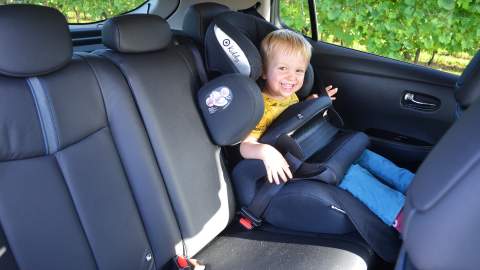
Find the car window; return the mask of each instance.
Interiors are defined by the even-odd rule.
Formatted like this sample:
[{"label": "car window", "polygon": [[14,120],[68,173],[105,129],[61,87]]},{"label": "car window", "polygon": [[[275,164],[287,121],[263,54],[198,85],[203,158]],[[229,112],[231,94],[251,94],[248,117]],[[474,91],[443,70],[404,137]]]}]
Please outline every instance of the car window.
[{"label": "car window", "polygon": [[49,1],[41,0],[8,0],[0,2],[6,4],[34,4],[47,6],[55,8],[61,11],[65,16],[69,24],[78,24],[91,23],[105,20],[111,17],[128,12],[140,6],[147,1],[143,0],[112,0],[108,1],[88,0],[47,0]]},{"label": "car window", "polygon": [[[480,25],[480,5],[479,1],[457,0],[413,0],[391,1],[361,0],[315,0],[319,40],[399,60],[422,65],[457,74],[461,73],[477,50],[480,38],[480,30],[475,26]],[[308,5],[306,0],[280,1],[280,18],[285,25],[304,33],[306,25],[304,21],[309,21],[309,13],[304,11]]]},{"label": "car window", "polygon": [[280,1],[279,7],[280,11],[280,17],[283,24],[300,32],[305,36],[312,37],[312,30],[309,13],[309,6],[307,0],[297,0],[299,1],[291,0],[285,1]]}]

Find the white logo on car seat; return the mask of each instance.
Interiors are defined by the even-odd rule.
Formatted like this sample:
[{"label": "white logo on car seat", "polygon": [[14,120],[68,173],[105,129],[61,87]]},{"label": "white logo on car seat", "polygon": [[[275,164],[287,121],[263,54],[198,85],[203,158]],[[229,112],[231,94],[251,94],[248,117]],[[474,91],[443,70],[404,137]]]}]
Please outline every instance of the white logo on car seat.
[{"label": "white logo on car seat", "polygon": [[229,36],[218,27],[214,24],[214,32],[217,39],[222,48],[229,58],[234,64],[242,75],[250,76],[251,69],[247,58],[245,54],[241,49],[239,45]]},{"label": "white logo on car seat", "polygon": [[233,99],[233,95],[231,90],[224,86],[222,86],[217,88],[210,92],[205,101],[206,104],[208,108],[209,113],[212,114],[218,111],[218,110],[227,108]]}]

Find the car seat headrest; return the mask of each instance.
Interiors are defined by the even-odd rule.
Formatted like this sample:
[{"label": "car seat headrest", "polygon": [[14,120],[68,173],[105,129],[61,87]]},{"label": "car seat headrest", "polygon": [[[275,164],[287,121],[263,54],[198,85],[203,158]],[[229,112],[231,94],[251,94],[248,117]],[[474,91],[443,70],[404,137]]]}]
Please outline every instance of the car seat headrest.
[{"label": "car seat headrest", "polygon": [[480,224],[480,212],[476,210],[480,202],[479,192],[480,188],[480,140],[480,129],[478,123],[480,115],[480,100],[470,106],[446,133],[429,154],[419,169],[408,191],[404,215],[405,219],[403,236],[404,240],[404,248],[411,263],[418,269],[475,269],[474,265],[480,265],[480,259],[477,248],[480,238],[478,231]]},{"label": "car seat headrest", "polygon": [[[277,28],[268,22],[260,18],[250,15],[232,11],[222,13],[214,18],[207,31],[205,38],[205,45],[206,63],[208,71],[222,74],[235,73],[240,73],[255,80],[259,79],[262,73],[262,60],[259,48],[264,37]],[[310,92],[314,82],[313,68],[309,65],[304,80],[304,84],[297,94],[301,99],[307,96]]]},{"label": "car seat headrest", "polygon": [[0,8],[0,74],[18,77],[27,77],[41,75],[49,73],[59,69],[69,63],[72,57],[72,44],[67,22],[64,16],[58,11],[52,8],[32,5],[2,5]]},{"label": "car seat headrest", "polygon": [[206,59],[207,69],[211,72],[217,72],[221,74],[235,73],[239,73],[249,77],[254,80],[258,79],[262,73],[262,66],[261,57],[259,52],[253,41],[237,29],[226,17],[221,15],[231,12],[221,14],[214,19],[208,28],[205,39]]},{"label": "car seat headrest", "polygon": [[455,88],[455,98],[462,108],[466,108],[470,106],[480,95],[480,52],[479,50],[469,63],[457,81]]},{"label": "car seat headrest", "polygon": [[263,100],[261,93],[255,81],[241,74],[227,74],[210,81],[201,88],[198,92],[197,101],[213,142],[220,146],[236,144],[245,138],[248,134],[256,125],[262,116],[264,111]]},{"label": "car seat headrest", "polygon": [[108,20],[103,27],[102,32],[102,40],[105,45],[111,49],[123,53],[142,53],[156,51],[164,49],[169,45],[172,38],[172,32],[167,22],[159,16],[146,14],[129,14],[112,18]]},{"label": "car seat headrest", "polygon": [[193,38],[196,44],[203,46],[204,42],[205,34],[210,23],[214,17],[223,12],[229,11],[228,7],[221,4],[215,3],[210,3],[201,3],[190,6],[187,11],[184,18],[183,25],[183,31]]}]

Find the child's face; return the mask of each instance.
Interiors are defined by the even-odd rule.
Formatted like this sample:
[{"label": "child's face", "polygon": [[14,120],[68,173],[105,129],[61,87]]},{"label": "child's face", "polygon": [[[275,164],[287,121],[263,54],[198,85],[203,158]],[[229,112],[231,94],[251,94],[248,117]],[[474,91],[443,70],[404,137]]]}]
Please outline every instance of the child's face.
[{"label": "child's face", "polygon": [[287,54],[277,50],[272,53],[272,56],[267,63],[262,78],[266,80],[266,84],[264,90],[265,93],[274,98],[283,98],[291,95],[300,89],[303,84],[305,72],[308,64],[307,60],[300,53],[294,54]]}]

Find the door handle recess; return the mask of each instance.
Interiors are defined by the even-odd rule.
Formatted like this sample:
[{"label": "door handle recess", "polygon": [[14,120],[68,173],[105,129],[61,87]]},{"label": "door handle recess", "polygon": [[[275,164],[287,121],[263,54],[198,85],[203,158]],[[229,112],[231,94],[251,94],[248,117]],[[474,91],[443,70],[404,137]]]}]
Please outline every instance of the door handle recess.
[{"label": "door handle recess", "polygon": [[439,107],[441,103],[439,99],[428,95],[410,92],[405,92],[402,98],[402,102],[401,102],[404,106],[409,107],[420,110],[430,111],[437,110]]},{"label": "door handle recess", "polygon": [[404,100],[407,101],[413,102],[413,103],[418,105],[425,106],[435,107],[436,105],[436,104],[425,102],[419,101],[415,99],[415,94],[411,93],[406,93],[404,97]]}]

